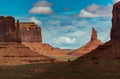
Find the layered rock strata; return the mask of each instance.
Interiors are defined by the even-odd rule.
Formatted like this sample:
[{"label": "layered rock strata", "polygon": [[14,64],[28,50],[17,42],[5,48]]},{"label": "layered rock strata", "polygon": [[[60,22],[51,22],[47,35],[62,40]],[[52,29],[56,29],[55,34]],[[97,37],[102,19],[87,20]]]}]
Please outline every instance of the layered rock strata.
[{"label": "layered rock strata", "polygon": [[19,26],[15,25],[15,19],[13,17],[9,16],[8,17],[0,16],[0,42],[21,42],[20,37],[18,34],[19,34]]},{"label": "layered rock strata", "polygon": [[21,40],[23,42],[42,42],[41,28],[33,22],[20,22],[20,26]]}]

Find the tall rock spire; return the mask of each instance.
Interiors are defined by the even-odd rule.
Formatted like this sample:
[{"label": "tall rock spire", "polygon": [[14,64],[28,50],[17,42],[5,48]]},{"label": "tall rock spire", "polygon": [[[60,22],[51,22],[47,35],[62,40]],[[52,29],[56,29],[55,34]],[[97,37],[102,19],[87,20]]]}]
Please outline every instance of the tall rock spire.
[{"label": "tall rock spire", "polygon": [[76,57],[80,57],[86,54],[95,49],[99,46],[103,44],[101,41],[102,40],[97,39],[97,32],[93,26],[92,30],[91,39],[88,43],[81,47],[67,54],[69,55],[76,56]]},{"label": "tall rock spire", "polygon": [[92,30],[91,41],[96,40],[97,40],[97,32],[95,28],[93,26]]},{"label": "tall rock spire", "polygon": [[17,42],[21,42],[21,38],[20,31],[20,24],[18,19],[16,24],[17,32],[17,37],[16,35],[17,39]]}]

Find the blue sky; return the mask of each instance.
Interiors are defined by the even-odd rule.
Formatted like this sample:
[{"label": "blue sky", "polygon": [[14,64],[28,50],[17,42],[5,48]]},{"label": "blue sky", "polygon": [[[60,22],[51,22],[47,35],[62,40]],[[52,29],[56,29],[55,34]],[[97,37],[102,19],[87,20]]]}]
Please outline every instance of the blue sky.
[{"label": "blue sky", "polygon": [[48,43],[53,46],[56,47],[64,48],[69,49],[69,48],[74,49],[78,48],[82,46],[87,43],[90,39],[91,31],[92,27],[95,27],[98,32],[98,38],[104,42],[108,41],[110,39],[109,35],[111,27],[112,8],[113,4],[119,1],[120,1],[120,0],[3,0],[1,1],[0,2],[0,15],[3,16],[13,16],[21,21],[33,21],[37,24],[42,28],[43,42]]}]

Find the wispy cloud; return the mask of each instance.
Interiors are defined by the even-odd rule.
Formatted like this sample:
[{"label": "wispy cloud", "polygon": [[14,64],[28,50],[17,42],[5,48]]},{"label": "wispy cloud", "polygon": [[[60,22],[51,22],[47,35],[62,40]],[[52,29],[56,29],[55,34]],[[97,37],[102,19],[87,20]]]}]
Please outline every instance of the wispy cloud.
[{"label": "wispy cloud", "polygon": [[109,5],[105,7],[106,6],[96,5],[98,4],[93,4],[89,6],[84,9],[81,10],[79,16],[83,18],[90,18],[103,17],[111,16],[112,10],[112,5]]},{"label": "wispy cloud", "polygon": [[112,0],[115,2],[119,2],[120,0]]},{"label": "wispy cloud", "polygon": [[76,38],[74,38],[67,36],[60,36],[62,37],[55,38],[54,41],[56,44],[61,44],[59,45],[64,44],[74,44],[76,42]]},{"label": "wispy cloud", "polygon": [[69,48],[73,49],[78,48],[86,44],[90,39],[92,28],[93,27],[97,28],[98,34],[99,39],[103,41],[104,42],[108,41],[110,37],[111,20],[110,18],[92,18],[90,19],[86,18],[82,19],[84,18],[75,17],[77,18],[70,16],[53,15],[49,17],[50,18],[46,20],[41,18],[41,19],[43,23],[42,28],[43,42],[45,42],[50,44],[55,47],[66,48],[68,49]]}]

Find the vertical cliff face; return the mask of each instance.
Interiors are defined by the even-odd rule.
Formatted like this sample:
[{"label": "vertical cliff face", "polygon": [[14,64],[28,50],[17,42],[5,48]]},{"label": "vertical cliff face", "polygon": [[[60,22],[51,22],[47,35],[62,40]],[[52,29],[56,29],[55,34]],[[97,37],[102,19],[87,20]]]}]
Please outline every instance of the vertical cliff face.
[{"label": "vertical cliff face", "polygon": [[22,42],[42,42],[41,28],[39,27],[37,27],[39,26],[32,22],[21,22],[20,25],[21,38]]},{"label": "vertical cliff face", "polygon": [[20,42],[21,42],[21,38],[20,27],[19,20],[17,20],[16,25],[16,29],[17,27],[16,32],[17,36],[15,37],[17,37],[17,41]]},{"label": "vertical cliff face", "polygon": [[18,19],[16,23],[15,24],[15,20],[14,18],[10,16],[8,17],[0,16],[0,65],[4,65],[23,64],[40,63],[41,62],[50,62],[55,60],[53,59],[48,57],[40,54],[36,52],[34,52],[28,47],[21,44],[23,41],[30,42],[42,42],[41,34],[41,30],[38,26],[33,23],[19,23]]},{"label": "vertical cliff face", "polygon": [[[15,19],[13,17],[9,16],[8,17],[0,16],[0,42],[17,42],[21,40],[18,40],[17,35],[18,31],[17,33],[17,30],[18,29],[15,24]],[[19,36],[19,38],[20,38],[20,37]]]},{"label": "vertical cliff face", "polygon": [[21,22],[17,24],[20,24],[20,32],[22,44],[28,47],[33,51],[38,52],[38,53],[49,57],[53,57],[53,58],[57,59],[58,55],[59,57],[66,56],[67,56],[66,53],[62,53],[64,52],[68,52],[66,50],[64,51],[60,49],[57,49],[48,44],[44,43],[42,43],[42,41],[41,28],[39,26],[32,22]]},{"label": "vertical cliff face", "polygon": [[111,40],[114,40],[112,39],[116,40],[120,39],[120,2],[118,3],[116,3],[113,7],[113,14],[112,23],[111,36]]}]

